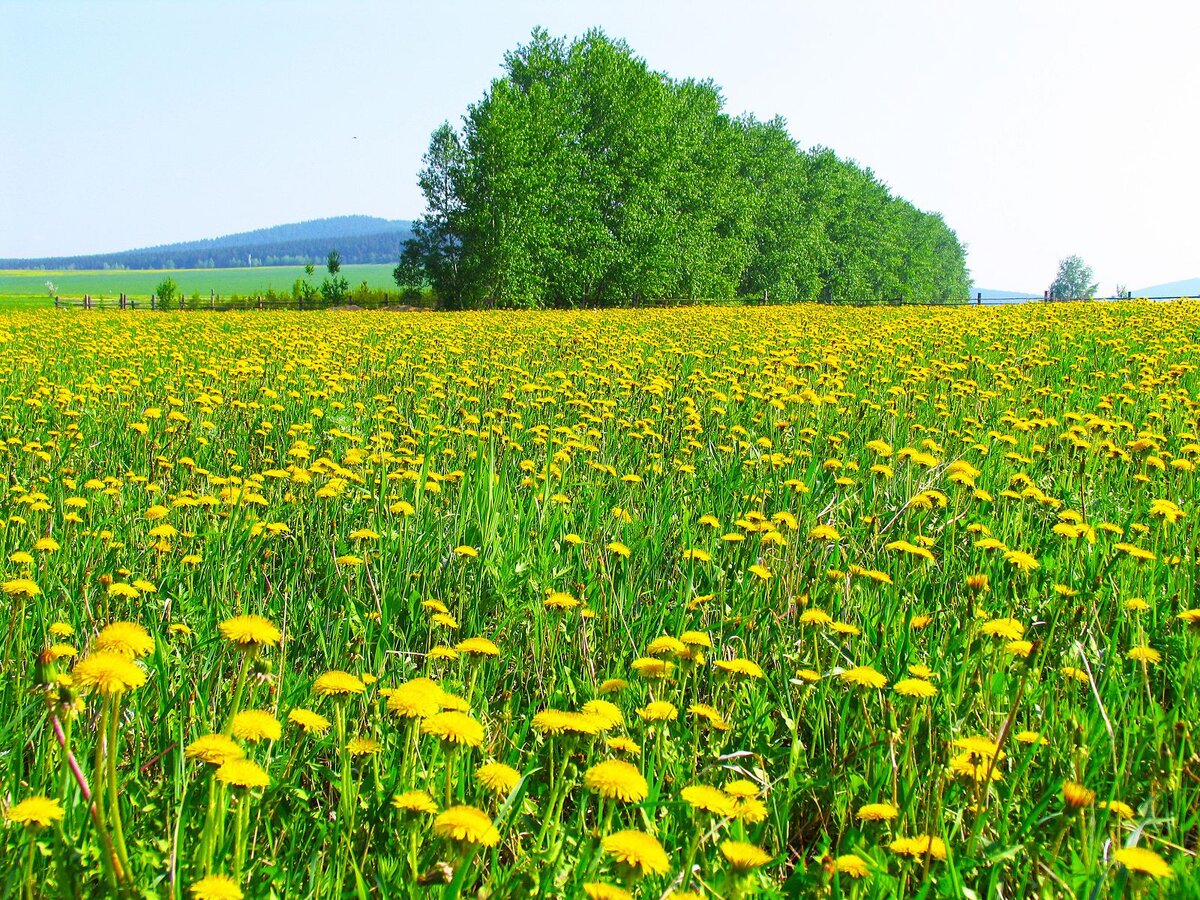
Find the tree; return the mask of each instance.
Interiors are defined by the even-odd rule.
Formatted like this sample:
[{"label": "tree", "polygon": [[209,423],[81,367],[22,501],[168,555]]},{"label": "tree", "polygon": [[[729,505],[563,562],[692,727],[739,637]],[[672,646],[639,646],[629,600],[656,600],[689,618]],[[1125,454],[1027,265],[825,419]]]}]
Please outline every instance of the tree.
[{"label": "tree", "polygon": [[1092,281],[1094,271],[1077,255],[1072,255],[1060,261],[1057,275],[1049,289],[1049,295],[1051,300],[1085,300],[1093,297],[1099,284]]},{"label": "tree", "polygon": [[419,181],[427,206],[393,273],[398,285],[414,291],[430,284],[442,305],[452,308],[482,306],[626,305],[646,299],[724,297],[767,292],[779,299],[966,298],[965,249],[942,220],[896,197],[872,173],[825,150],[802,151],[778,118],[766,124],[725,114],[720,89],[709,80],[676,80],[653,70],[625,44],[596,29],[571,42],[536,29],[528,43],[505,55],[503,75],[468,109],[459,130],[444,122],[432,135]]},{"label": "tree", "polygon": [[179,295],[178,287],[175,281],[171,277],[167,277],[158,283],[154,290],[154,294],[159,300],[161,307],[165,308],[169,304],[173,302]]},{"label": "tree", "polygon": [[329,252],[327,259],[327,268],[330,276],[337,276],[341,266],[341,260],[340,253],[335,249]]}]

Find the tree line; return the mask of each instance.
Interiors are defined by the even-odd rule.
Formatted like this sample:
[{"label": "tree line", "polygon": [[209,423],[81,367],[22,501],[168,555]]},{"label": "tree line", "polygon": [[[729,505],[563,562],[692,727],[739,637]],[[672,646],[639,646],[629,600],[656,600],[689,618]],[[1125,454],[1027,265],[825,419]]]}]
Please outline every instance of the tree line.
[{"label": "tree line", "polygon": [[773,300],[962,299],[970,289],[964,247],[939,214],[918,210],[865,169],[825,148],[801,149],[780,117],[767,121],[726,114],[719,88],[709,80],[676,80],[653,70],[626,45],[596,29],[571,42],[537,29],[528,43],[505,55],[502,75],[468,110],[459,129],[443,123],[432,135],[419,180],[427,208],[404,247],[395,275],[399,285],[417,290],[430,284],[441,303],[448,308],[621,305],[654,300],[768,295]]}]

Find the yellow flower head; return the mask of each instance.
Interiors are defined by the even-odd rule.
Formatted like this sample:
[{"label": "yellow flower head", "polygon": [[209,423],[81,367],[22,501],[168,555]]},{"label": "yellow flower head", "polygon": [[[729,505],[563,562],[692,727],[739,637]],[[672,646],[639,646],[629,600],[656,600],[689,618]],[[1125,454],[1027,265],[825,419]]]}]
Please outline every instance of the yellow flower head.
[{"label": "yellow flower head", "polygon": [[429,678],[417,678],[396,687],[388,698],[387,705],[388,710],[403,718],[424,718],[435,715],[442,709],[443,689]]},{"label": "yellow flower head", "polygon": [[678,715],[678,709],[668,701],[652,701],[645,706],[637,710],[637,714],[645,721],[654,723],[677,720]]},{"label": "yellow flower head", "polygon": [[507,797],[520,781],[522,774],[510,766],[497,762],[490,762],[479,766],[475,772],[475,779],[489,792],[500,797]]},{"label": "yellow flower head", "polygon": [[313,690],[319,697],[345,697],[351,695],[362,694],[365,690],[365,686],[359,678],[347,672],[339,670],[330,670],[319,676],[313,683]]},{"label": "yellow flower head", "polygon": [[720,789],[706,785],[692,785],[682,789],[681,798],[695,810],[709,813],[722,818],[734,818],[737,812],[737,807],[734,799]]},{"label": "yellow flower head", "polygon": [[1173,877],[1174,873],[1168,863],[1157,853],[1149,849],[1137,847],[1126,847],[1117,850],[1113,853],[1113,858],[1132,872],[1144,874],[1154,878],[1169,879]]},{"label": "yellow flower head", "polygon": [[118,653],[134,659],[142,657],[152,652],[155,645],[154,640],[141,625],[130,622],[116,622],[107,626],[99,632],[93,643],[93,650]]},{"label": "yellow flower head", "polygon": [[223,874],[207,875],[189,887],[189,892],[194,900],[243,900],[243,893],[236,880]]},{"label": "yellow flower head", "polygon": [[584,776],[584,783],[587,788],[603,797],[628,802],[640,802],[648,796],[648,784],[646,780],[635,766],[623,760],[614,759],[601,762],[588,769]]},{"label": "yellow flower head", "polygon": [[859,666],[840,672],[838,677],[843,683],[858,687],[874,689],[881,689],[887,685],[887,678],[871,666]]},{"label": "yellow flower head", "polygon": [[33,828],[43,828],[63,819],[65,813],[58,800],[41,796],[33,796],[11,806],[5,815],[7,821]]},{"label": "yellow flower head", "polygon": [[468,714],[460,711],[449,711],[435,714],[422,721],[421,732],[434,736],[448,744],[470,747],[479,747],[483,742],[485,735],[483,726]]},{"label": "yellow flower head", "polygon": [[320,734],[327,730],[331,724],[330,720],[307,708],[295,707],[288,714],[288,721],[300,727],[306,734]]},{"label": "yellow flower head", "polygon": [[494,846],[500,839],[499,833],[486,813],[474,807],[465,805],[451,806],[436,816],[433,826],[434,833],[445,839],[466,844],[477,844],[487,847]]},{"label": "yellow flower head", "polygon": [[499,649],[490,639],[479,637],[472,637],[464,640],[455,645],[454,649],[463,654],[478,657],[494,657],[499,655]]},{"label": "yellow flower head", "polygon": [[720,846],[720,851],[725,858],[736,871],[744,873],[771,863],[772,857],[759,847],[753,844],[732,840],[724,840]]},{"label": "yellow flower head", "polygon": [[604,853],[635,875],[666,874],[670,869],[670,861],[663,847],[655,837],[639,831],[623,830],[607,836],[602,839],[601,845]]},{"label": "yellow flower head", "polygon": [[254,743],[264,740],[274,741],[279,739],[281,732],[281,724],[270,711],[252,709],[240,711],[232,718],[231,731],[234,736],[240,739]]},{"label": "yellow flower head", "polygon": [[72,672],[74,684],[84,690],[94,689],[103,695],[110,696],[133,690],[145,684],[148,675],[128,655],[107,651],[93,652],[78,662]]},{"label": "yellow flower head", "polygon": [[244,615],[225,620],[220,624],[219,631],[226,640],[236,645],[239,649],[246,650],[262,646],[273,647],[278,644],[282,636],[280,630],[266,618],[256,615]]},{"label": "yellow flower head", "polygon": [[189,759],[196,759],[215,766],[220,766],[231,760],[244,758],[245,754],[242,748],[226,735],[220,734],[209,734],[201,736],[189,744],[185,749],[185,757]]},{"label": "yellow flower head", "polygon": [[267,773],[259,764],[247,759],[230,759],[223,763],[216,771],[216,778],[223,783],[235,787],[246,789],[265,787],[270,784],[270,779]]},{"label": "yellow flower head", "polygon": [[431,796],[426,791],[412,790],[395,795],[392,799],[391,803],[393,807],[402,812],[409,813],[433,814],[437,812],[437,807]]}]

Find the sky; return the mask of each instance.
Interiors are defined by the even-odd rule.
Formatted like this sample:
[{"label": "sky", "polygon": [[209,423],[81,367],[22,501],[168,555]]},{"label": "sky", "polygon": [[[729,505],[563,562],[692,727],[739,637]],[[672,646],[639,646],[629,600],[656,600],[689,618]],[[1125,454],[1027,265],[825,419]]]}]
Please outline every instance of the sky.
[{"label": "sky", "polygon": [[1126,2],[1047,0],[869,0],[550,2],[222,0],[0,0],[4,34],[0,54],[0,258],[116,251],[347,213],[413,219],[424,209],[416,178],[431,131],[443,121],[455,123],[500,72],[503,56],[540,25],[556,35],[576,36],[594,26],[624,40],[653,67],[676,77],[710,77],[722,88],[730,114],[783,115],[801,146],[823,145],[860,163],[920,208],[939,212],[968,246],[968,267],[981,287],[1039,292],[1050,284],[1060,258],[1077,253],[1093,267],[1102,292],[1200,276],[1200,70],[1196,54],[1200,6],[1192,0]]}]

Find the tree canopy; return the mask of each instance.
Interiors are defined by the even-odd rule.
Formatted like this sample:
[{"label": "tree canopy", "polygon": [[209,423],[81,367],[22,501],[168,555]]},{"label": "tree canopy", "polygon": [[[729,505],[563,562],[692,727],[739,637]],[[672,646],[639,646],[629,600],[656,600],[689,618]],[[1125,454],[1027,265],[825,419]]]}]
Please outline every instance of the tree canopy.
[{"label": "tree canopy", "polygon": [[505,55],[504,74],[465,115],[460,129],[445,123],[433,133],[419,180],[428,207],[405,247],[395,276],[402,287],[429,283],[447,307],[505,306],[622,305],[646,300],[768,295],[777,300],[966,298],[969,283],[963,246],[939,215],[918,211],[866,170],[824,148],[802,151],[779,117],[766,122],[727,115],[719,88],[710,81],[676,80],[653,70],[626,45],[596,29],[571,42],[538,29],[528,43]]},{"label": "tree canopy", "polygon": [[1095,294],[1098,284],[1092,281],[1094,271],[1077,255],[1072,255],[1060,261],[1057,274],[1049,289],[1049,295],[1051,300],[1066,300],[1091,299]]}]

